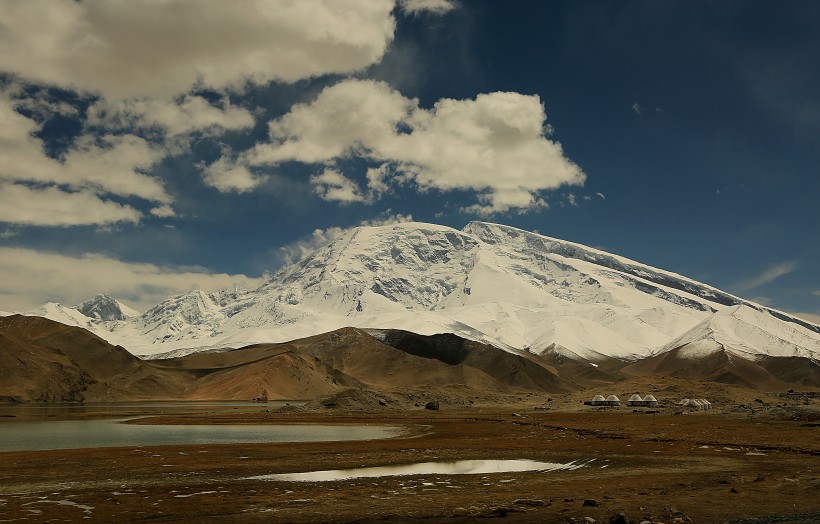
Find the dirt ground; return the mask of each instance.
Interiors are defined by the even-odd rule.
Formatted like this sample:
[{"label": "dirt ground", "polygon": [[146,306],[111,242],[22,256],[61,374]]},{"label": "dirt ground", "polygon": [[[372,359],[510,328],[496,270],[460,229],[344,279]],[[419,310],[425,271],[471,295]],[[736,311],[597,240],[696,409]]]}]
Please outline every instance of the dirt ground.
[{"label": "dirt ground", "polygon": [[[654,415],[630,409],[557,411],[534,407],[516,412],[501,408],[378,410],[335,409],[316,412],[277,412],[262,408],[218,413],[196,413],[155,418],[152,422],[389,424],[404,427],[403,437],[379,441],[249,445],[201,445],[24,452],[0,453],[0,522],[466,522],[496,518],[506,522],[607,522],[622,511],[630,521],[711,523],[820,522],[820,428],[816,422],[785,420],[739,413],[694,413],[676,416],[670,409]],[[548,462],[586,461],[588,466],[570,471],[386,477],[330,482],[288,482],[244,479],[266,474],[467,459],[530,459]]]}]

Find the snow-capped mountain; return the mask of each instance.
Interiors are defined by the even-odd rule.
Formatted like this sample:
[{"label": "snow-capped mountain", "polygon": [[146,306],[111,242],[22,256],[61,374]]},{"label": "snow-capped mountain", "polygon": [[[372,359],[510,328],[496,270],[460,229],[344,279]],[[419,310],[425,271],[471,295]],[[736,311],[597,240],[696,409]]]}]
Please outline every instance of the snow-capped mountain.
[{"label": "snow-capped mountain", "polygon": [[138,312],[123,304],[108,295],[103,294],[99,294],[91,299],[82,303],[74,308],[87,317],[94,319],[105,321],[120,321],[139,316]]},{"label": "snow-capped mountain", "polygon": [[399,329],[426,335],[449,332],[516,352],[551,354],[594,361],[609,357],[634,360],[710,339],[748,359],[760,355],[796,354],[816,360],[820,357],[820,327],[791,316],[742,299],[691,279],[588,247],[497,224],[471,222],[462,231],[438,225],[411,223],[352,229],[332,243],[280,271],[255,291],[233,290],[216,293],[193,291],[164,301],[139,317],[114,321],[92,320],[81,314],[99,335],[138,354],[155,355],[291,340],[347,326],[377,329]]}]

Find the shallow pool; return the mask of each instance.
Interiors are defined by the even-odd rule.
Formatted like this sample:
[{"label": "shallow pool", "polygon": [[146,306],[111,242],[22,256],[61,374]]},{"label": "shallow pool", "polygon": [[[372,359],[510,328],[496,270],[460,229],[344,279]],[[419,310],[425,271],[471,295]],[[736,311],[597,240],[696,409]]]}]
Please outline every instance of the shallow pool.
[{"label": "shallow pool", "polygon": [[535,471],[546,472],[550,471],[573,470],[588,466],[595,459],[585,460],[577,460],[566,463],[554,463],[520,459],[522,460],[466,460],[451,462],[429,462],[409,464],[347,469],[261,475],[247,478],[249,480],[291,481],[302,482],[319,482],[345,480],[350,479],[395,476],[424,475],[438,474],[443,475],[459,475]]},{"label": "shallow pool", "polygon": [[159,425],[125,424],[123,419],[87,419],[83,420],[58,420],[3,423],[0,427],[0,452],[13,451],[138,446],[292,442],[345,441],[382,439],[398,436],[402,430],[396,427],[377,425],[320,425],[316,424],[282,425]]}]

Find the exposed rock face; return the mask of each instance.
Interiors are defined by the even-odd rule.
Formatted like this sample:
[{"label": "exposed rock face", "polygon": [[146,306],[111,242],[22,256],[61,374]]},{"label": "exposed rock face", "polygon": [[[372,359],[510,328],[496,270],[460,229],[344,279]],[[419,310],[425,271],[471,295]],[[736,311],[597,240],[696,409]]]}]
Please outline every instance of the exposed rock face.
[{"label": "exposed rock face", "polygon": [[134,316],[135,312],[125,307],[112,297],[104,294],[100,294],[74,308],[87,317],[103,321],[123,321]]}]

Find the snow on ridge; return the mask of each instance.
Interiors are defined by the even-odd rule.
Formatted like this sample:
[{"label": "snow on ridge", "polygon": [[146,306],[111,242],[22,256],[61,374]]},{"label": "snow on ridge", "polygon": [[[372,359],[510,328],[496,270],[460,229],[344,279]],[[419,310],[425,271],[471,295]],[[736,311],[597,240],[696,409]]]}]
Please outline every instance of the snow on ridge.
[{"label": "snow on ridge", "polygon": [[[704,300],[726,306],[742,304],[761,311],[766,311],[783,320],[800,325],[820,334],[820,325],[810,322],[786,312],[747,300],[714,287],[673,272],[653,267],[622,256],[606,252],[580,244],[504,225],[479,221],[472,221],[463,230],[490,242],[492,238],[487,235],[499,231],[514,232],[516,236],[529,237],[537,237],[561,246],[568,246],[577,251],[575,253],[557,250],[551,252],[594,263],[645,279],[656,284],[660,284],[672,289],[694,295]],[[617,261],[616,268],[602,262]],[[673,281],[679,281],[682,285]]]},{"label": "snow on ridge", "polygon": [[[369,329],[401,329],[427,335],[447,332],[515,352],[554,353],[573,359],[596,361],[608,358],[636,360],[670,348],[670,344],[710,339],[716,331],[721,337],[746,340],[734,345],[749,355],[790,352],[774,342],[771,350],[754,346],[771,339],[790,340],[792,330],[805,335],[794,340],[799,351],[810,352],[819,343],[817,333],[744,301],[750,317],[737,305],[710,301],[711,286],[598,250],[498,224],[471,222],[462,231],[434,224],[408,223],[353,228],[327,245],[279,271],[255,290],[228,289],[215,293],[196,290],[167,299],[136,318],[104,322],[99,319],[79,318],[104,338],[139,355],[169,356],[239,347],[260,342],[283,342],[346,327]],[[743,328],[744,322],[761,329]],[[732,335],[736,329],[747,335]]]},{"label": "snow on ridge", "polygon": [[706,354],[724,350],[747,359],[754,360],[765,356],[786,357],[801,357],[816,360],[820,359],[820,339],[814,336],[812,331],[798,325],[785,323],[766,312],[757,310],[742,304],[715,313],[701,323],[657,350],[654,354],[660,354],[677,349],[681,350],[681,355],[691,358],[700,358]]}]

